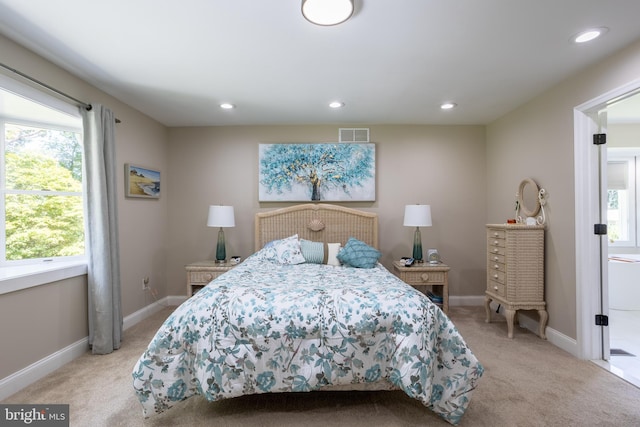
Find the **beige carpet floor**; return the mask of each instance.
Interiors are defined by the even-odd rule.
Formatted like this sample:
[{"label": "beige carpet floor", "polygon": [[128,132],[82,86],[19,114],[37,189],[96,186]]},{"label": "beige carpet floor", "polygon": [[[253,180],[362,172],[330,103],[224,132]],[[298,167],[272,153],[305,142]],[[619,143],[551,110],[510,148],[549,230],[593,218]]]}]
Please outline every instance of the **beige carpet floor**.
[{"label": "beige carpet floor", "polygon": [[[131,385],[131,372],[135,363],[159,326],[173,309],[168,308],[125,331],[122,349],[109,355],[95,356],[88,353],[7,399],[2,403],[61,403],[70,404],[70,426],[127,426],[279,426],[445,426],[449,425],[420,404],[400,392],[324,392],[249,396],[211,403],[201,398],[192,398],[159,415],[144,420]],[[640,426],[640,389],[628,383],[588,361],[579,360],[527,331],[516,328],[513,341],[506,337],[506,324],[498,315],[492,324],[484,324],[484,309],[480,307],[452,307],[450,316],[473,351],[486,368],[460,426]]]}]

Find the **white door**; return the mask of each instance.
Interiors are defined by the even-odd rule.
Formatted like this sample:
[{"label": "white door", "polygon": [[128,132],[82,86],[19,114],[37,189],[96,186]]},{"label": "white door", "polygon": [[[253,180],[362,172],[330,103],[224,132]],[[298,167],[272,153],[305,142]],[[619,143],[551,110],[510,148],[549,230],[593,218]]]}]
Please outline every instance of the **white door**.
[{"label": "white door", "polygon": [[609,315],[608,280],[608,237],[595,235],[594,224],[606,224],[607,194],[607,161],[606,146],[596,146],[593,142],[593,133],[606,133],[607,122],[606,109],[611,103],[628,97],[640,90],[640,79],[593,99],[575,108],[574,117],[575,195],[576,219],[575,227],[576,237],[576,279],[577,339],[581,358],[595,360],[610,360],[609,327],[595,325],[595,315]]}]

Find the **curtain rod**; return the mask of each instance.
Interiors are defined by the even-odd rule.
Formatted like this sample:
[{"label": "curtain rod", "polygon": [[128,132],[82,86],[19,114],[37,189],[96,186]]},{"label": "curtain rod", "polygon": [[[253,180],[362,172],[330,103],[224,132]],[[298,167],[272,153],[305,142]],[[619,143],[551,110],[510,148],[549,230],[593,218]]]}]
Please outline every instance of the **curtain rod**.
[{"label": "curtain rod", "polygon": [[[4,64],[5,63],[0,63],[1,67],[18,75],[44,88],[68,99],[73,101],[80,106],[84,107],[88,111],[92,110],[92,105],[79,100],[49,85],[32,77],[21,72],[11,67]],[[115,118],[115,123],[121,123],[121,119]]]}]

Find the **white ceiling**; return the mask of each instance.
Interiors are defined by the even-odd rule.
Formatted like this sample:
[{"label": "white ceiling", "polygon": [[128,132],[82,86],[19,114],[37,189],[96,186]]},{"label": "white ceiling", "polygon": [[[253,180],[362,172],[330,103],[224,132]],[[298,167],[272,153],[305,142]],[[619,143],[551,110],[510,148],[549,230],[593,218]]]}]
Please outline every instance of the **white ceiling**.
[{"label": "white ceiling", "polygon": [[[301,17],[301,0],[112,0],[99,2],[83,0],[0,0],[0,32],[126,103],[169,126],[268,124],[487,124],[574,73],[640,39],[640,0],[355,0],[356,10],[350,21],[335,27],[314,26]],[[569,43],[570,36],[588,27],[609,27],[605,36],[585,46]],[[438,105],[446,100],[459,104],[455,110],[441,111]],[[332,111],[326,105],[335,99],[346,103],[344,108]],[[217,104],[228,101],[238,106],[232,111],[221,110]]]}]

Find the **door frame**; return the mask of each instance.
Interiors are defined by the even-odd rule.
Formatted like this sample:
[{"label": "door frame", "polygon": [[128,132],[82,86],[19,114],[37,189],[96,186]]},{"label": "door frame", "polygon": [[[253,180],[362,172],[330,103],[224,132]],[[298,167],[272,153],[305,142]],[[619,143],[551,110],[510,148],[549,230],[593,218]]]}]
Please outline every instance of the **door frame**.
[{"label": "door frame", "polygon": [[[608,314],[608,307],[602,303],[608,301],[607,251],[600,251],[600,242],[603,238],[606,246],[606,236],[597,237],[592,226],[600,221],[600,210],[598,192],[602,191],[599,180],[599,162],[598,149],[593,144],[593,134],[599,131],[598,112],[615,100],[621,99],[640,88],[640,78],[618,88],[601,95],[574,108],[574,161],[575,227],[576,283],[576,314],[578,358],[594,360],[602,360],[609,357],[607,341],[606,346],[606,355],[602,344],[608,340],[608,330],[595,324],[595,314]],[[600,287],[600,276],[602,271],[603,288]]]}]

